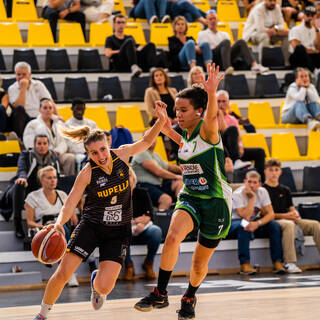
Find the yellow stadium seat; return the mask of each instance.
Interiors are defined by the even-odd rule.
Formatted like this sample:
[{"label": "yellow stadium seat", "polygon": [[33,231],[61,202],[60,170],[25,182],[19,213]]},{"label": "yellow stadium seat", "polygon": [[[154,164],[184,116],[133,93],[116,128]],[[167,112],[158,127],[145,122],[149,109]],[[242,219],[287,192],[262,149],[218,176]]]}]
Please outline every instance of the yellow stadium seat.
[{"label": "yellow stadium seat", "polygon": [[18,22],[34,21],[38,21],[39,20],[37,12],[35,5],[34,0],[13,0],[12,7],[12,20]]},{"label": "yellow stadium seat", "polygon": [[194,23],[189,23],[188,25],[188,29],[187,36],[192,37],[193,37],[193,39],[197,42],[198,37],[198,33],[202,30],[201,25],[199,22],[192,22]]},{"label": "yellow stadium seat", "polygon": [[294,134],[291,132],[287,132],[289,133],[276,133],[272,134],[271,151],[271,156],[280,160],[281,161],[300,161],[313,160],[306,156],[301,156],[298,147]]},{"label": "yellow stadium seat", "polygon": [[218,22],[218,26],[217,27],[218,31],[222,31],[228,33],[230,37],[230,41],[232,45],[234,42],[234,40],[232,32],[229,24],[224,22]]},{"label": "yellow stadium seat", "polygon": [[279,124],[283,125],[284,126],[286,127],[284,128],[307,128],[307,125],[305,124],[282,124],[282,118],[281,113],[282,115],[282,110],[284,103],[284,101],[282,101],[280,105],[280,111],[279,120]]},{"label": "yellow stadium seat", "polygon": [[85,41],[83,33],[81,27],[79,23],[60,23],[60,31],[59,42],[59,46],[63,47],[67,46],[86,46],[88,45]]},{"label": "yellow stadium seat", "polygon": [[157,137],[157,142],[155,147],[154,152],[159,154],[162,159],[167,162],[168,162],[168,159],[165,147],[163,140],[164,139],[160,136]]},{"label": "yellow stadium seat", "polygon": [[105,130],[111,130],[110,120],[105,106],[101,106],[97,107],[86,107],[84,115],[84,119],[85,118],[95,121],[95,122],[100,129]]},{"label": "yellow stadium seat", "polygon": [[61,117],[66,121],[70,119],[72,116],[72,112],[71,107],[60,107],[59,109],[58,107],[58,112]]},{"label": "yellow stadium seat", "polygon": [[123,1],[121,0],[114,0],[114,5],[113,10],[116,11],[122,11],[120,12],[124,15],[126,15],[125,6],[124,8]]},{"label": "yellow stadium seat", "polygon": [[[15,153],[20,153],[21,151],[20,146],[17,140],[11,140],[7,141],[0,141],[0,154]],[[15,172],[17,171],[17,167],[0,167],[0,172]]]},{"label": "yellow stadium seat", "polygon": [[238,40],[242,39],[243,32],[244,26],[245,23],[243,22],[239,22],[238,27],[238,31],[237,38]]},{"label": "yellow stadium seat", "polygon": [[54,41],[53,37],[49,23],[30,23],[28,29],[28,38],[27,40],[28,46],[33,47],[50,47],[58,45],[54,42]]},{"label": "yellow stadium seat", "polygon": [[146,45],[146,41],[145,37],[141,24],[137,22],[128,22],[124,31],[125,35],[130,35],[134,38],[136,43],[143,46]]},{"label": "yellow stadium seat", "polygon": [[265,151],[267,159],[268,158],[270,158],[270,154],[269,150],[265,137],[262,133],[246,133],[242,135],[242,139],[243,141],[244,147],[249,148],[254,147],[252,148],[258,147],[263,148]]},{"label": "yellow stadium seat", "polygon": [[103,47],[105,46],[105,42],[107,37],[112,35],[113,33],[112,27],[110,23],[109,22],[106,22],[102,23],[91,23],[90,26],[90,46],[95,47],[99,46]]},{"label": "yellow stadium seat", "polygon": [[17,23],[6,22],[2,22],[1,24],[0,22],[0,47],[4,47],[13,46],[13,47],[20,46],[20,47],[24,45],[22,41],[22,39],[19,28]]},{"label": "yellow stadium seat", "polygon": [[247,20],[245,19],[247,18],[241,18],[240,15],[239,8],[236,0],[218,0],[217,5],[217,13],[219,21],[223,21],[226,22],[230,21],[234,21],[238,22]]},{"label": "yellow stadium seat", "polygon": [[210,7],[209,0],[192,0],[192,2],[196,7],[205,12],[206,12],[211,9]]},{"label": "yellow stadium seat", "polygon": [[237,104],[238,103],[230,103],[230,108],[232,113],[233,112],[238,115],[241,116],[241,113],[239,108]]},{"label": "yellow stadium seat", "polygon": [[319,145],[320,147],[320,132],[316,132],[312,131],[309,134],[308,143],[308,147],[307,156],[312,159],[315,160],[320,160],[320,150]]},{"label": "yellow stadium seat", "polygon": [[169,37],[173,36],[173,32],[171,24],[167,23],[163,24],[159,23],[154,23],[151,25],[150,36],[150,42],[154,43],[157,47],[159,46],[161,47],[168,46],[168,37]]},{"label": "yellow stadium seat", "polygon": [[0,0],[0,21],[6,21],[8,20],[5,6],[4,5],[4,4],[3,0]]},{"label": "yellow stadium seat", "polygon": [[142,116],[140,110],[139,106],[117,106],[116,121],[116,126],[122,126],[128,129],[133,133],[139,133],[144,132],[146,128],[145,128]]}]

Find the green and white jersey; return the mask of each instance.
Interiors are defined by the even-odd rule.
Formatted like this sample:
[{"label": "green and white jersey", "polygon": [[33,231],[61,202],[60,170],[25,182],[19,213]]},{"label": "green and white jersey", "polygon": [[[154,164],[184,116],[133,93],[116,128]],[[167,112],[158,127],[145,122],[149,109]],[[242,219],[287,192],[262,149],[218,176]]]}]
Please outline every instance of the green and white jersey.
[{"label": "green and white jersey", "polygon": [[232,193],[231,187],[227,181],[225,171],[225,158],[223,146],[221,139],[217,144],[211,144],[200,137],[200,128],[203,122],[202,119],[191,135],[189,139],[187,137],[187,131],[185,130],[182,135],[182,140],[179,147],[178,156],[183,174],[184,187],[181,192],[186,193],[192,196],[205,199],[212,198],[223,198],[229,200]]}]

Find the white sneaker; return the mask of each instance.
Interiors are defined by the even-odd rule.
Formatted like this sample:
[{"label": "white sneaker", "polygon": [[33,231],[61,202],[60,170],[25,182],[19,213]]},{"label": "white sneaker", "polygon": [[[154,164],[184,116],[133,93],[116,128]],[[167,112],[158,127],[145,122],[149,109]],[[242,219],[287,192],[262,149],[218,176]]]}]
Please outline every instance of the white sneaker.
[{"label": "white sneaker", "polygon": [[251,71],[258,73],[264,73],[269,71],[269,68],[267,67],[265,67],[260,64],[255,64],[255,65],[251,67]]},{"label": "white sneaker", "polygon": [[307,124],[309,132],[310,131],[316,131],[320,129],[320,122],[315,120],[309,120]]},{"label": "white sneaker", "polygon": [[99,270],[96,270],[92,272],[91,279],[91,303],[94,310],[98,310],[103,306],[104,302],[106,299],[106,295],[99,294],[98,292],[94,290],[94,286],[93,283],[95,278],[98,271]]},{"label": "white sneaker", "polygon": [[303,271],[294,263],[288,263],[283,266],[286,268],[287,273],[300,273]]},{"label": "white sneaker", "polygon": [[131,66],[131,77],[137,77],[142,73],[142,69],[137,65],[135,64]]},{"label": "white sneaker", "polygon": [[249,161],[243,161],[239,159],[237,159],[234,163],[233,167],[234,169],[234,170],[247,168],[251,166],[253,164]]},{"label": "white sneaker", "polygon": [[161,23],[170,23],[171,19],[169,15],[166,15],[162,18]]},{"label": "white sneaker", "polygon": [[231,66],[230,66],[224,71],[225,75],[229,75],[233,74],[234,70],[235,69]]},{"label": "white sneaker", "polygon": [[79,285],[79,283],[76,277],[76,274],[75,273],[73,274],[72,275],[68,282],[68,286],[71,287],[78,287]]},{"label": "white sneaker", "polygon": [[157,16],[155,15],[151,17],[149,21],[150,26],[152,23],[156,23],[160,21],[159,20]]}]

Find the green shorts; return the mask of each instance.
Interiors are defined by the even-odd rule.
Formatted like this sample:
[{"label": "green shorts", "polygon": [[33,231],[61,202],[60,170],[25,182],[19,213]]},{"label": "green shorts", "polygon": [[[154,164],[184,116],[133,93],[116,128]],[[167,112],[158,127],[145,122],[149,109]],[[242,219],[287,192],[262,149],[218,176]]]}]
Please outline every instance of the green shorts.
[{"label": "green shorts", "polygon": [[231,207],[230,210],[226,199],[220,198],[201,199],[191,196],[187,194],[180,194],[176,205],[175,210],[181,209],[186,211],[190,214],[196,224],[195,227],[198,227],[202,236],[208,239],[217,239],[224,238],[227,236],[231,223]]}]

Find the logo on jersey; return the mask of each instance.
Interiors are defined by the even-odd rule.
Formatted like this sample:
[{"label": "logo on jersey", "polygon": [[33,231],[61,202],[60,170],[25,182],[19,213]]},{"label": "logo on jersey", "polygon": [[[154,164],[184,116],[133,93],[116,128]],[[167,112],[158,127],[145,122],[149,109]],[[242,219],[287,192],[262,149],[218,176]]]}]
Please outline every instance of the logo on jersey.
[{"label": "logo on jersey", "polygon": [[183,175],[190,175],[203,174],[203,172],[202,168],[200,164],[181,164]]},{"label": "logo on jersey", "polygon": [[201,177],[199,178],[199,182],[202,186],[203,185],[207,184],[207,180],[203,177]]},{"label": "logo on jersey", "polygon": [[97,195],[99,198],[106,197],[120,193],[126,190],[129,186],[129,180],[126,180],[126,181],[120,184],[113,187],[108,188],[104,190],[100,191],[97,192]]},{"label": "logo on jersey", "polygon": [[108,179],[106,177],[102,176],[98,178],[96,182],[99,187],[102,187],[106,185],[108,181]]},{"label": "logo on jersey", "polygon": [[109,207],[106,207],[104,213],[103,221],[107,223],[112,222],[121,222],[122,220],[122,204],[118,205]]},{"label": "logo on jersey", "polygon": [[124,172],[120,169],[117,171],[117,175],[121,178],[124,178],[125,176]]}]

